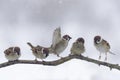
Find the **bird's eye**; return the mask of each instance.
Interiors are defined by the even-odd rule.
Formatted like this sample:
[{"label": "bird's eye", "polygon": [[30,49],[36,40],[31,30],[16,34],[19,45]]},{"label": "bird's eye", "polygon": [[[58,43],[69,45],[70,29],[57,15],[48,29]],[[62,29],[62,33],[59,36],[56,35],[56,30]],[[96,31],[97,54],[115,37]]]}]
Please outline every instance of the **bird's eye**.
[{"label": "bird's eye", "polygon": [[100,43],[100,40],[97,40],[97,43]]}]

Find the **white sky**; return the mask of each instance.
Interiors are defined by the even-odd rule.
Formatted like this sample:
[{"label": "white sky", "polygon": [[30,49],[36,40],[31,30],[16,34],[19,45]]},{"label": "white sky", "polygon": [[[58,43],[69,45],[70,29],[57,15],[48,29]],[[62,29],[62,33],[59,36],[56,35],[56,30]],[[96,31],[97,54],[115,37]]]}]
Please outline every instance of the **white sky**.
[{"label": "white sky", "polygon": [[[72,38],[67,49],[62,53],[61,52],[61,56],[67,56],[71,47],[72,43],[79,37],[83,37],[85,38],[85,42],[86,52],[82,55],[87,56],[96,59],[98,59],[99,53],[95,48],[93,45],[93,39],[95,35],[100,35],[110,43],[111,47],[111,51],[118,55],[114,56],[112,55],[108,55],[108,62],[112,63],[119,64],[120,58],[119,52],[120,52],[119,46],[120,36],[119,28],[120,24],[120,1],[118,0],[0,0],[0,34],[1,38],[0,53],[1,58],[0,59],[1,63],[7,61],[4,56],[3,51],[7,48],[11,46],[20,46],[22,51],[22,55],[20,59],[23,59],[34,60],[34,57],[31,52],[30,48],[26,43],[26,42],[30,42],[34,45],[50,46],[52,37],[53,30],[59,26],[61,26],[62,31],[62,35],[67,34],[69,34]],[[0,69],[0,79],[5,80],[60,80],[114,80],[119,80],[120,78],[119,73],[120,75],[120,71],[113,69],[111,72],[109,68],[103,66],[99,66],[95,64],[80,60],[73,59],[65,63],[58,66],[53,67],[51,66],[35,65],[21,64],[14,65]],[[49,61],[50,60],[54,60],[58,59],[55,55],[51,55],[45,60]],[[103,61],[105,56],[103,54],[102,60]]]}]

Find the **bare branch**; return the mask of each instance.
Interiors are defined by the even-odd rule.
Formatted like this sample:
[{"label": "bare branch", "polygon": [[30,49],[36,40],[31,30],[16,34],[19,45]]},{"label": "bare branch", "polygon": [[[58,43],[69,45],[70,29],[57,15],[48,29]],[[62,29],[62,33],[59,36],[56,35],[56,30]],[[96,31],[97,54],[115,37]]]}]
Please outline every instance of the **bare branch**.
[{"label": "bare branch", "polygon": [[96,60],[91,58],[85,57],[81,55],[70,55],[68,56],[58,60],[52,61],[42,61],[28,60],[19,60],[13,61],[2,63],[0,64],[0,68],[6,67],[11,65],[18,64],[38,64],[42,65],[55,66],[59,65],[72,59],[79,59],[94,63],[99,65],[103,65],[109,67],[111,71],[111,69],[116,69],[120,70],[120,66],[117,64],[113,64],[109,63]]}]

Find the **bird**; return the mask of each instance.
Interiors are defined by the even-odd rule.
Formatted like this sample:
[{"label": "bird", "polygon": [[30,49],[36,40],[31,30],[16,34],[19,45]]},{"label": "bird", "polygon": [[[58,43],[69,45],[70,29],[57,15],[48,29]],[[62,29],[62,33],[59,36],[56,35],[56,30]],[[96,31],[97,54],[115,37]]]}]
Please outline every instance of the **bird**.
[{"label": "bird", "polygon": [[9,47],[8,49],[4,50],[4,53],[7,60],[8,58],[8,61],[13,61],[18,60],[21,55],[21,51],[19,47]]},{"label": "bird", "polygon": [[50,53],[52,53],[56,55],[57,55],[57,56],[62,58],[62,57],[58,55],[61,53],[67,48],[69,40],[72,38],[68,35],[67,34],[61,37],[61,28],[59,27],[55,29],[53,33],[52,42],[51,47],[49,49]]},{"label": "bird", "polygon": [[47,48],[37,45],[35,48],[31,43],[27,42],[27,43],[31,48],[32,52],[35,57],[35,61],[38,61],[37,58],[42,59],[40,60],[45,61],[43,59],[47,58],[49,56],[49,52],[48,48]]},{"label": "bird", "polygon": [[69,35],[64,35],[58,43],[56,43],[56,44],[53,48],[53,53],[59,57],[61,57],[62,59],[62,57],[58,55],[61,53],[67,48],[69,41],[71,38]]},{"label": "bird", "polygon": [[94,37],[94,45],[96,49],[100,52],[99,59],[100,61],[101,57],[101,53],[105,53],[105,59],[104,59],[106,62],[107,58],[107,53],[109,53],[115,55],[114,53],[110,51],[110,47],[111,47],[109,43],[105,40],[101,38],[102,37],[98,35]]},{"label": "bird", "polygon": [[85,52],[85,48],[84,45],[85,41],[84,38],[81,37],[79,38],[73,43],[70,51],[71,51],[71,54],[69,55],[80,55]]}]

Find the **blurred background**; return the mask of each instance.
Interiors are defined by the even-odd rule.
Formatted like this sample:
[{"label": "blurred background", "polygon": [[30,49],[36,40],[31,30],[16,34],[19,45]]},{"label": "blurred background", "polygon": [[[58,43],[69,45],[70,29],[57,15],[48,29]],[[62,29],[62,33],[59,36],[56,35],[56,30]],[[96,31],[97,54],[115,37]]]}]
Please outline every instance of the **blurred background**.
[{"label": "blurred background", "polygon": [[[67,34],[69,34],[72,38],[72,40],[70,40],[69,45],[66,50],[62,53],[61,54],[62,57],[69,55],[71,46],[74,41],[79,37],[83,37],[85,39],[85,43],[86,51],[83,55],[94,59],[98,59],[99,53],[95,48],[93,44],[93,40],[94,36],[99,35],[100,35],[111,44],[111,51],[115,53],[117,55],[114,55],[108,54],[108,62],[116,64],[120,64],[120,48],[119,42],[120,40],[120,34],[119,30],[120,24],[120,1],[118,0],[0,0],[0,37],[1,35],[0,42],[0,54],[0,63],[6,62],[7,61],[5,57],[4,56],[4,50],[11,46],[18,46],[21,48],[22,54],[20,59],[34,60],[35,58],[32,54],[30,48],[30,47],[25,43],[30,42],[34,45],[39,45],[47,47],[51,46],[53,30],[60,26],[61,27],[62,35]],[[57,66],[45,66],[41,65],[21,64],[13,65],[8,67],[2,68],[0,70],[0,79],[5,80],[59,80],[114,80],[119,80],[120,78],[120,71],[114,69],[110,71],[109,67],[99,66],[95,64],[80,60],[74,59],[73,59],[69,61]],[[60,59],[54,55],[51,54],[47,59],[44,60],[49,61]],[[104,59],[105,55],[103,53],[102,55],[102,61],[104,61]]]}]

